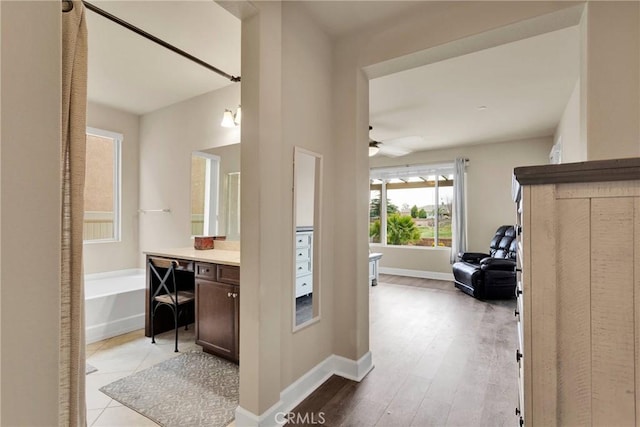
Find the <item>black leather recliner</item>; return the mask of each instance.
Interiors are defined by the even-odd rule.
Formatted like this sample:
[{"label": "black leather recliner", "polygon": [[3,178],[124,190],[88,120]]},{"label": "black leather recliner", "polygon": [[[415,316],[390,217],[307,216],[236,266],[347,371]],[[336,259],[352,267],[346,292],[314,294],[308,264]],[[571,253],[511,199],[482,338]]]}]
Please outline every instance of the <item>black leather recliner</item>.
[{"label": "black leather recliner", "polygon": [[516,275],[515,271],[516,263],[517,242],[514,227],[505,225],[498,228],[490,244],[490,254],[467,252],[458,254],[459,261],[453,264],[453,273],[455,280],[455,286],[464,292],[478,299],[497,299],[514,297],[516,282]]}]

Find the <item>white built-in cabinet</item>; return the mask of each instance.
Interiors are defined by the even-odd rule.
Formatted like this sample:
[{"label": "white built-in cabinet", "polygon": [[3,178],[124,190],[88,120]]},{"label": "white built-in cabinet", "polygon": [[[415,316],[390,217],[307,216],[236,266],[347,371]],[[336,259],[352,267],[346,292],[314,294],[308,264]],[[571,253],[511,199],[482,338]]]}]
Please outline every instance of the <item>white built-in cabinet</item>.
[{"label": "white built-in cabinet", "polygon": [[313,293],[313,231],[306,229],[296,231],[295,259],[296,265],[296,289],[295,294],[296,298]]},{"label": "white built-in cabinet", "polygon": [[519,404],[515,411],[519,425],[534,426],[631,426],[640,424],[640,287],[640,159],[615,160],[516,168],[514,175],[514,198],[517,204],[518,251],[517,256],[517,299],[518,341],[515,358],[519,366]]}]

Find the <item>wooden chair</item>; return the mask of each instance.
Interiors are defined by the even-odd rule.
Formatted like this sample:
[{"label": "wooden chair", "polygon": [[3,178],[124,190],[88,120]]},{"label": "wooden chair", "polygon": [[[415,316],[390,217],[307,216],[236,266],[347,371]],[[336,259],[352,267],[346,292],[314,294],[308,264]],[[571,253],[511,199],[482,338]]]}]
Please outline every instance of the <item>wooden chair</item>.
[{"label": "wooden chair", "polygon": [[[160,258],[149,257],[148,261],[150,273],[158,279],[159,283],[151,295],[150,302],[151,328],[152,343],[155,343],[154,323],[155,313],[158,308],[162,306],[167,306],[172,310],[174,318],[175,340],[175,352],[178,352],[178,317],[188,308],[187,304],[195,300],[195,294],[191,291],[179,291],[176,286],[175,271],[178,266],[178,261]],[[164,275],[160,274],[164,269]],[[186,331],[189,325],[185,325]]]}]

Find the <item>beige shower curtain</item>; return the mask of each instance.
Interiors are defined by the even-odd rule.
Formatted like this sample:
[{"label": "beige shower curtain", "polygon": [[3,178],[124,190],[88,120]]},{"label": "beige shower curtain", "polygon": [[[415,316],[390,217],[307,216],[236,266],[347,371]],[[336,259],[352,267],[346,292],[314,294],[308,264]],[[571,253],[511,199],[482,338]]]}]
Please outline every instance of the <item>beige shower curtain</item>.
[{"label": "beige shower curtain", "polygon": [[73,9],[62,13],[62,63],[61,156],[62,194],[61,223],[62,228],[61,247],[61,324],[59,372],[59,426],[86,426],[85,379],[84,291],[82,254],[83,248],[84,183],[85,171],[86,129],[87,43],[87,37],[84,6],[81,1],[73,1]]}]

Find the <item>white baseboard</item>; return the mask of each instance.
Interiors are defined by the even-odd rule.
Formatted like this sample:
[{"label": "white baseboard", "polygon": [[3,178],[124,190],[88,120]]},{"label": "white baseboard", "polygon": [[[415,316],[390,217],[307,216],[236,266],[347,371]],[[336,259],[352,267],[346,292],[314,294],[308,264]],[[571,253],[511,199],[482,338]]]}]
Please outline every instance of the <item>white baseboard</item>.
[{"label": "white baseboard", "polygon": [[145,313],[139,314],[96,325],[86,327],[85,332],[85,339],[87,344],[99,341],[126,333],[144,328],[145,324]]},{"label": "white baseboard", "polygon": [[440,280],[453,281],[454,279],[453,273],[447,273],[426,271],[405,269],[392,268],[386,267],[379,267],[379,273],[386,274],[404,276],[429,279]]},{"label": "white baseboard", "polygon": [[331,355],[293,383],[280,393],[280,400],[265,412],[259,416],[239,406],[236,409],[236,417],[235,422],[237,427],[273,427],[283,425],[286,420],[286,415],[294,408],[305,399],[323,383],[334,374],[355,381],[360,381],[373,369],[372,352],[368,352],[357,361],[355,361],[336,355]]}]

